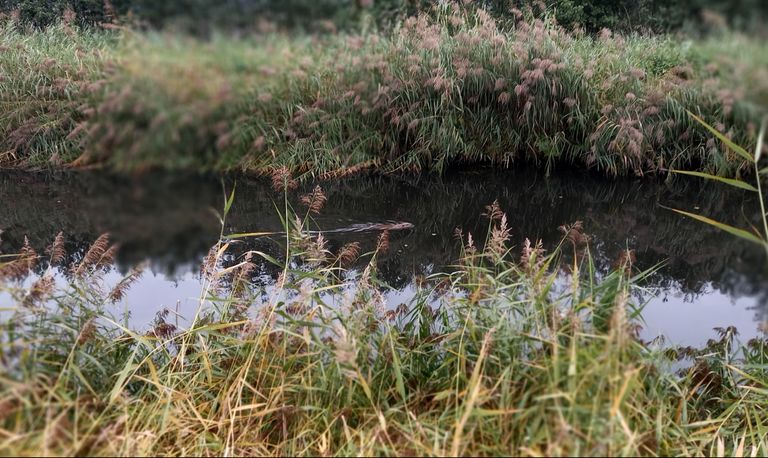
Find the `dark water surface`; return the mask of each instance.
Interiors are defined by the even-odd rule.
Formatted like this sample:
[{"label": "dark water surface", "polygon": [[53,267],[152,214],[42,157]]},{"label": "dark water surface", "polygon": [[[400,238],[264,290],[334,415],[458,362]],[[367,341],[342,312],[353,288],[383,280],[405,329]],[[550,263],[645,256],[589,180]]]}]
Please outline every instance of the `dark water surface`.
[{"label": "dark water surface", "polygon": [[[558,226],[580,220],[592,238],[591,247],[598,269],[608,272],[623,249],[635,249],[639,270],[664,262],[664,266],[646,282],[648,305],[644,312],[646,338],[663,335],[675,343],[697,345],[714,335],[712,327],[736,325],[744,339],[757,335],[768,315],[768,280],[765,257],[761,249],[667,210],[663,206],[698,212],[728,223],[744,226],[760,212],[745,192],[692,180],[676,181],[673,186],[653,179],[608,181],[583,174],[563,174],[547,178],[532,172],[497,172],[476,171],[442,177],[400,178],[367,177],[322,184],[329,201],[316,223],[325,230],[393,221],[410,222],[414,228],[391,233],[391,249],[378,262],[384,279],[395,289],[387,297],[391,303],[407,302],[415,278],[454,263],[459,248],[453,234],[457,227],[481,240],[488,222],[481,215],[486,205],[497,199],[509,218],[515,246],[520,246],[525,238],[541,239],[550,247],[561,239]],[[42,250],[60,230],[66,234],[71,261],[77,260],[99,234],[106,232],[121,246],[117,270],[108,274],[107,281],[116,282],[131,266],[148,260],[151,268],[121,303],[138,326],[145,325],[162,307],[177,308],[184,317],[193,314],[200,293],[199,264],[222,230],[216,212],[223,208],[223,186],[230,191],[236,182],[236,198],[223,233],[282,230],[275,204],[282,206],[283,196],[273,191],[267,181],[242,177],[216,177],[151,174],[133,178],[107,176],[102,173],[37,174],[2,172],[0,176],[0,224],[3,253],[19,249],[26,234],[34,247]],[[331,249],[353,240],[360,241],[365,251],[374,247],[378,231],[362,232],[328,232]],[[289,198],[296,204],[298,194],[314,186],[309,183]],[[277,275],[266,268],[262,276]],[[251,244],[271,244],[264,239]]]}]

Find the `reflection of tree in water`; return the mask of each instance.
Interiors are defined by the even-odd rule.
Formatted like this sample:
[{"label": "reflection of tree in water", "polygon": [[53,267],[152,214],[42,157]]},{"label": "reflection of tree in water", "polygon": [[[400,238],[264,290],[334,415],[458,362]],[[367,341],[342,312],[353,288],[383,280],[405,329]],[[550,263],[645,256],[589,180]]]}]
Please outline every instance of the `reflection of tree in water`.
[{"label": "reflection of tree in water", "polygon": [[[390,251],[380,259],[380,273],[393,287],[403,287],[428,266],[446,266],[455,262],[459,245],[452,235],[458,226],[483,241],[488,222],[480,216],[486,205],[497,199],[508,215],[515,243],[520,246],[525,237],[542,240],[550,249],[561,239],[557,227],[580,219],[593,239],[591,248],[597,267],[606,273],[624,248],[636,249],[638,268],[645,269],[665,260],[668,264],[650,279],[650,285],[696,295],[710,287],[736,297],[752,294],[768,300],[768,289],[762,252],[702,224],[681,217],[659,205],[696,211],[722,221],[744,226],[746,219],[756,217],[756,206],[745,201],[745,193],[694,181],[678,181],[672,187],[652,179],[611,181],[568,173],[549,178],[526,171],[498,173],[480,171],[449,175],[442,179],[431,177],[391,178],[369,177],[322,184],[329,199],[325,209],[315,218],[317,227],[328,230],[366,222],[407,221],[416,225],[412,230],[392,232]],[[68,236],[71,260],[75,261],[101,232],[109,232],[121,246],[120,262],[122,270],[149,257],[154,270],[170,274],[194,268],[220,233],[214,212],[223,206],[222,184],[218,179],[199,176],[174,177],[152,174],[132,179],[93,174],[29,175],[13,173],[0,175],[0,197],[5,204],[0,209],[0,228],[4,229],[2,249],[7,252],[22,245],[25,233],[36,248],[41,248],[61,230]],[[237,180],[237,195],[224,233],[282,230],[274,201],[280,209],[282,197],[261,180],[227,178],[227,189]],[[365,252],[374,248],[377,232],[327,234],[332,250],[351,240],[360,241]],[[280,255],[281,244],[263,239],[234,245],[234,255],[255,248]]]}]

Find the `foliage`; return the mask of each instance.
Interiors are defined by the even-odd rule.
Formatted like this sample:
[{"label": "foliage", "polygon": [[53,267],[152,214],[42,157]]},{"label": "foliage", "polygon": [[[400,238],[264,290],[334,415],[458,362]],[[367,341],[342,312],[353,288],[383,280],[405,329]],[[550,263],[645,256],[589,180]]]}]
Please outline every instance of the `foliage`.
[{"label": "foliage", "polygon": [[268,20],[290,28],[312,27],[317,21],[334,19],[339,23],[349,23],[359,10],[350,0],[284,0],[280,1],[270,0],[184,0],[170,1],[136,0],[1,0],[0,12],[18,11],[21,20],[37,27],[45,27],[56,24],[68,8],[75,12],[78,25],[90,26],[113,22],[135,22],[157,28],[170,27],[196,33],[206,34],[214,28],[245,30],[257,28],[258,22]]},{"label": "foliage", "polygon": [[605,31],[597,38],[571,33],[551,22],[521,17],[513,26],[501,26],[485,11],[467,11],[454,6],[441,9],[437,18],[424,15],[410,18],[390,35],[369,31],[359,34],[289,37],[274,33],[241,40],[217,36],[205,41],[162,34],[139,34],[127,31],[80,32],[66,25],[27,35],[8,25],[0,33],[0,45],[9,51],[0,55],[0,99],[11,108],[0,115],[2,165],[31,167],[49,164],[106,165],[124,169],[155,167],[233,170],[266,173],[278,168],[330,178],[372,169],[383,172],[432,169],[440,172],[457,165],[486,164],[504,167],[528,161],[548,170],[558,166],[588,167],[608,176],[655,173],[687,168],[717,175],[737,176],[750,169],[746,162],[706,136],[706,131],[688,117],[684,109],[692,107],[709,122],[721,127],[736,143],[752,142],[768,97],[764,45],[735,36],[691,44],[664,37],[621,36]]},{"label": "foliage", "polygon": [[[368,13],[382,27],[389,28],[409,16],[431,11],[436,2],[420,0],[181,0],[160,2],[151,0],[0,0],[0,12],[18,10],[23,20],[39,27],[55,24],[67,8],[73,9],[80,25],[96,25],[115,20],[136,20],[157,28],[172,27],[198,33],[209,33],[213,28],[243,30],[254,29],[260,21],[269,20],[283,27],[308,29],[315,28],[322,22],[333,22],[337,28],[352,29],[359,27],[361,18]],[[758,0],[589,0],[585,1],[565,0],[475,0],[464,4],[471,4],[487,10],[500,22],[514,21],[514,8],[535,15],[551,14],[565,28],[583,27],[592,34],[606,28],[622,32],[664,32],[686,29],[710,30],[726,24],[746,30],[757,30],[768,12],[765,2]]]},{"label": "foliage", "polygon": [[[567,227],[561,246],[548,256],[534,243],[525,244],[520,255],[509,250],[506,217],[496,204],[486,209],[491,234],[482,247],[462,234],[463,255],[454,273],[431,275],[404,305],[388,310],[382,302],[376,257],[388,248],[384,236],[361,271],[345,271],[343,259],[357,256],[349,246],[331,254],[320,237],[309,232],[309,218],[302,218],[285,202],[285,237],[274,240],[286,249],[284,258],[266,258],[281,269],[273,285],[263,289],[251,285],[254,258],[264,254],[252,251],[226,264],[233,237],[222,237],[203,263],[200,308],[185,328],[165,310],[147,332],[129,329],[107,311],[117,292],[127,288],[137,272],[110,288],[102,282],[111,249],[102,236],[54,289],[53,267],[26,281],[30,266],[41,261],[53,266],[62,261],[59,236],[45,257],[26,249],[2,259],[2,293],[13,298],[12,316],[3,320],[0,383],[2,449],[12,454],[145,455],[153,454],[238,455],[506,455],[723,454],[726,447],[736,455],[766,453],[764,408],[766,385],[764,341],[754,341],[734,355],[735,330],[727,329],[704,349],[666,349],[635,337],[639,305],[633,303],[634,284],[645,275],[634,270],[629,259],[614,272],[598,277],[591,266],[588,242],[579,223]],[[668,366],[680,358],[693,363],[676,374]],[[317,191],[304,200],[317,211]],[[224,217],[233,201],[228,197]],[[571,250],[575,258],[561,256]]]}]

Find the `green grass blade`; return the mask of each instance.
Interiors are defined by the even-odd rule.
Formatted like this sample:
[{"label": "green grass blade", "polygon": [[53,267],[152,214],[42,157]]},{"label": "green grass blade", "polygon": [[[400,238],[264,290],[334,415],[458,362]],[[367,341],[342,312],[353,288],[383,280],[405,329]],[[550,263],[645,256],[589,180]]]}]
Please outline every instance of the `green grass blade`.
[{"label": "green grass blade", "polygon": [[691,112],[687,111],[694,119],[708,130],[720,140],[729,148],[746,160],[753,163],[754,158],[752,154],[748,153],[744,148],[736,144],[716,129],[708,124],[702,119]]},{"label": "green grass blade", "polygon": [[768,116],[765,116],[762,121],[755,148],[754,160],[756,164],[759,162],[762,152],[765,136],[766,129],[768,126]]},{"label": "green grass blade", "polygon": [[230,239],[246,238],[253,237],[259,237],[270,236],[280,234],[280,232],[251,232],[249,233],[237,233],[226,235],[225,238]]},{"label": "green grass blade", "polygon": [[109,404],[113,403],[118,399],[124,388],[127,381],[134,371],[135,370],[135,366],[134,362],[140,347],[135,346],[131,355],[127,360],[126,363],[118,374],[115,382],[109,396]]},{"label": "green grass blade", "polygon": [[244,325],[247,321],[246,319],[242,321],[231,322],[225,323],[218,323],[205,325],[194,329],[195,332],[201,332],[214,331],[236,327]]},{"label": "green grass blade", "polygon": [[766,242],[752,233],[711,219],[700,215],[676,209],[670,209],[673,211],[683,215],[697,220],[744,239],[764,246]]},{"label": "green grass blade", "polygon": [[688,175],[703,178],[720,182],[735,187],[753,192],[757,192],[757,189],[753,186],[743,181],[734,179],[727,178],[700,172],[690,171],[675,170],[671,170],[672,173]]},{"label": "green grass blade", "polygon": [[236,187],[236,182],[228,198],[225,198],[224,215],[226,216],[229,212],[233,204],[235,195]]},{"label": "green grass blade", "polygon": [[404,405],[407,401],[405,388],[404,379],[401,368],[401,363],[396,349],[395,349],[392,335],[391,333],[387,336],[390,344],[390,348],[393,360],[393,367],[396,377],[396,387],[401,398]]}]

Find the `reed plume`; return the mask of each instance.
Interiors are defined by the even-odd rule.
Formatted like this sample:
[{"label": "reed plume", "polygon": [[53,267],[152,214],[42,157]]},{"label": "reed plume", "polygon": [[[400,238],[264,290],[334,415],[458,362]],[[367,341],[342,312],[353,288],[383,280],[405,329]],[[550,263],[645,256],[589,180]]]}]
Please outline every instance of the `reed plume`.
[{"label": "reed plume", "polygon": [[[233,271],[232,296],[242,299],[246,296],[248,284],[251,280],[256,269],[256,266],[253,262],[254,251],[248,251],[245,256],[239,267]],[[241,313],[247,306],[247,304],[239,304],[237,308]]]},{"label": "reed plume", "polygon": [[320,264],[326,262],[328,253],[327,246],[327,241],[321,232],[314,240],[310,237],[305,240],[301,244],[305,254],[305,259],[312,264]]},{"label": "reed plume", "polygon": [[377,240],[377,246],[376,251],[381,253],[385,253],[389,250],[390,244],[390,232],[387,230],[382,231]]},{"label": "reed plume", "polygon": [[465,245],[464,246],[464,252],[466,256],[466,257],[470,257],[474,256],[477,252],[477,248],[474,241],[472,234],[469,232],[467,234],[467,241]]},{"label": "reed plume", "polygon": [[588,235],[584,233],[583,225],[583,221],[577,221],[569,225],[563,225],[557,228],[559,231],[564,234],[566,240],[570,242],[576,248],[586,245],[590,239]]},{"label": "reed plume", "polygon": [[27,277],[37,263],[38,256],[36,251],[31,246],[27,237],[25,235],[24,239],[24,243],[16,258],[11,261],[4,264],[0,264],[0,280],[4,280],[8,279],[15,280],[21,280]]},{"label": "reed plume", "polygon": [[521,251],[521,262],[525,265],[529,265],[538,259],[542,258],[543,252],[543,245],[541,240],[538,240],[535,245],[531,243],[530,239],[526,238],[523,244],[523,247]]},{"label": "reed plume", "polygon": [[66,255],[66,252],[64,246],[64,237],[63,232],[59,232],[55,237],[54,241],[46,251],[46,253],[49,257],[50,265],[56,265],[63,261]]},{"label": "reed plume", "polygon": [[337,256],[340,265],[344,266],[348,266],[352,264],[359,256],[361,247],[359,242],[351,242],[344,245],[340,250]]},{"label": "reed plume", "polygon": [[485,211],[482,215],[488,218],[489,220],[494,221],[500,220],[504,214],[500,207],[498,200],[494,200],[492,204],[486,206]]},{"label": "reed plume", "polygon": [[298,186],[298,182],[293,178],[288,168],[284,166],[273,169],[271,175],[272,185],[273,189],[277,192],[282,192],[286,190],[293,190]]},{"label": "reed plume", "polygon": [[114,264],[117,254],[119,247],[120,246],[116,244],[112,244],[103,254],[96,263],[95,266],[96,269],[101,268],[105,268],[109,267]]},{"label": "reed plume", "polygon": [[627,274],[632,274],[632,269],[636,261],[636,255],[635,250],[630,249],[626,249],[621,251],[618,257],[613,264],[614,270],[621,271]]},{"label": "reed plume", "polygon": [[127,276],[121,280],[116,285],[107,296],[110,302],[115,303],[121,301],[131,286],[141,278],[145,269],[145,265],[134,267]]},{"label": "reed plume", "polygon": [[253,251],[248,251],[245,256],[241,266],[237,269],[235,279],[236,277],[236,283],[243,283],[249,281],[252,277],[256,269],[256,266],[253,261],[254,253]]},{"label": "reed plume", "polygon": [[109,242],[109,233],[104,233],[95,240],[88,250],[80,263],[73,267],[72,272],[76,277],[82,277],[89,271],[97,268],[103,265],[106,260],[104,255],[107,255],[107,258],[114,256],[113,247],[110,247]]},{"label": "reed plume", "polygon": [[171,323],[167,323],[163,322],[155,325],[151,331],[152,335],[160,339],[167,339],[173,336],[177,332],[177,327]]},{"label": "reed plume", "polygon": [[5,264],[0,264],[0,281],[9,280],[20,280],[26,277],[29,272],[29,268],[27,260],[18,258]]},{"label": "reed plume", "polygon": [[334,327],[334,332],[337,337],[334,342],[334,354],[336,361],[342,368],[342,372],[348,377],[352,379],[358,378],[355,370],[357,366],[358,345],[355,337],[349,333],[345,327],[339,325]]},{"label": "reed plume", "polygon": [[43,303],[53,294],[55,287],[55,281],[52,275],[47,273],[33,283],[29,289],[22,303],[25,307],[33,307]]},{"label": "reed plume", "polygon": [[208,280],[212,279],[216,272],[218,266],[219,256],[220,242],[218,242],[212,246],[203,260],[200,266],[200,271],[201,277]]},{"label": "reed plume", "polygon": [[506,245],[510,238],[511,231],[508,227],[506,214],[502,214],[497,225],[495,225],[491,230],[491,235],[485,250],[486,254],[490,255],[496,262],[500,261],[506,252]]},{"label": "reed plume", "polygon": [[320,186],[316,185],[311,193],[306,194],[302,195],[300,199],[302,204],[306,206],[311,213],[319,214],[325,204],[327,200],[326,195]]},{"label": "reed plume", "polygon": [[84,324],[79,333],[76,340],[77,345],[82,345],[93,339],[95,337],[97,329],[94,323],[95,319],[91,318]]},{"label": "reed plume", "polygon": [[38,257],[37,253],[31,245],[27,236],[24,236],[24,243],[21,250],[20,249],[19,257],[23,259],[27,260],[28,268],[31,270],[35,265],[37,261]]}]

